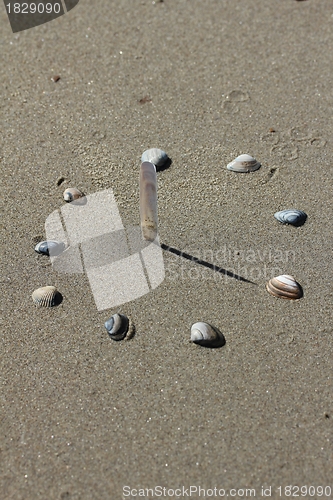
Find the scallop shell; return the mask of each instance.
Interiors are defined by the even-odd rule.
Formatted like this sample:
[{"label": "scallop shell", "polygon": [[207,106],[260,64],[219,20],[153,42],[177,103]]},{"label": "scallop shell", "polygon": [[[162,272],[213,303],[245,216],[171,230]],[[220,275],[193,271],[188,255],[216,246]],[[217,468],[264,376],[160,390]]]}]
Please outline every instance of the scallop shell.
[{"label": "scallop shell", "polygon": [[126,337],[129,339],[133,336],[134,332],[134,327],[132,323],[126,315],[115,313],[109,320],[105,322],[105,327],[109,334],[112,339],[117,341],[122,340]]},{"label": "scallop shell", "polygon": [[302,286],[298,283],[297,283],[294,277],[289,275],[280,275],[282,276],[275,277],[269,280],[266,286],[267,291],[274,296],[287,299],[294,300],[301,298],[303,295]]},{"label": "scallop shell", "polygon": [[150,241],[155,241],[157,234],[158,222],[157,199],[157,178],[155,166],[150,162],[143,162],[140,169],[139,179],[140,197],[140,214],[141,228],[143,239]]},{"label": "scallop shell", "polygon": [[147,150],[143,153],[141,158],[141,162],[148,162],[153,163],[156,167],[160,167],[164,165],[169,159],[169,158],[166,152],[160,149],[156,148],[152,148]]},{"label": "scallop shell", "polygon": [[72,202],[79,199],[84,197],[84,195],[81,191],[74,187],[75,188],[71,188],[71,187],[65,190],[63,194],[64,200],[67,202]]},{"label": "scallop shell", "polygon": [[49,256],[57,256],[59,255],[65,250],[66,246],[63,242],[59,242],[52,240],[48,240],[50,241],[43,241],[38,243],[35,247],[35,251],[40,254],[43,254]]},{"label": "scallop shell", "polygon": [[198,322],[193,324],[191,328],[191,341],[202,346],[214,348],[219,347],[225,345],[225,340],[224,336],[218,329],[207,323],[203,322]]},{"label": "scallop shell", "polygon": [[303,211],[295,209],[290,209],[286,210],[283,210],[275,213],[274,216],[278,221],[284,224],[290,224],[294,226],[300,226],[304,224],[307,218],[307,214]]},{"label": "scallop shell", "polygon": [[244,173],[245,172],[251,172],[256,170],[260,168],[261,164],[254,158],[251,155],[247,154],[242,154],[236,158],[230,163],[227,165],[227,169],[232,171]]},{"label": "scallop shell", "polygon": [[52,307],[58,305],[62,302],[62,295],[57,290],[54,286],[47,286],[36,289],[32,294],[32,298],[34,303],[39,306],[48,307]]}]

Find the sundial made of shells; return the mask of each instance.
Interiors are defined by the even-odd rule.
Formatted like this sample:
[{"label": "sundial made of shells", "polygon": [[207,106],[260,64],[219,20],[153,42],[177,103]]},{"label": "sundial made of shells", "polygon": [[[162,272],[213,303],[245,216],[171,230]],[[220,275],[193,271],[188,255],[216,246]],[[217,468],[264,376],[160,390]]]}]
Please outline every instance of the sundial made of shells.
[{"label": "sundial made of shells", "polygon": [[[171,160],[163,149],[153,148],[142,153],[139,179],[140,199],[140,217],[142,238],[147,241],[156,241],[158,225],[157,200],[157,175],[156,171],[165,169],[171,164]],[[200,321],[191,326],[190,338],[192,342],[204,347],[217,348],[225,345],[224,335],[214,325]],[[282,275],[270,279],[266,284],[267,291],[275,297],[292,300],[300,299],[303,295],[302,287],[291,275]],[[110,319],[105,322],[105,327],[111,339],[118,341],[131,339],[134,335],[135,329],[131,320],[123,314],[115,313]],[[62,301],[62,294],[53,286],[44,286],[34,291],[32,295],[33,302],[40,307],[53,307],[59,305]],[[248,154],[241,154],[226,166],[228,170],[239,173],[249,173],[257,170],[262,166],[255,158]],[[274,217],[281,223],[296,226],[302,226],[307,218],[306,212],[295,209],[287,209],[275,213]],[[49,256],[58,256],[66,250],[66,245],[59,241],[48,240],[40,242],[34,247],[37,253]],[[64,191],[64,200],[69,203],[80,205],[86,204],[86,197],[79,189],[70,187]],[[173,251],[162,244],[161,249]],[[228,275],[230,275],[229,271],[218,269]],[[192,258],[196,263],[198,259]]]}]

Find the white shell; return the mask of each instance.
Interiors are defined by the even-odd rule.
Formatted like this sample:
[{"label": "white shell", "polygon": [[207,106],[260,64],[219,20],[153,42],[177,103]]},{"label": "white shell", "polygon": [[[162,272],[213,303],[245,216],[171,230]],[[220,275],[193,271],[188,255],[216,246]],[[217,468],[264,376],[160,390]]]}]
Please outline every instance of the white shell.
[{"label": "white shell", "polygon": [[109,320],[105,322],[105,327],[109,334],[112,339],[117,341],[122,340],[126,337],[128,339],[132,337],[134,333],[134,327],[132,323],[126,315],[115,313]]},{"label": "white shell", "polygon": [[275,213],[274,216],[278,221],[284,224],[290,224],[295,226],[299,226],[303,225],[307,218],[307,214],[303,211],[295,209],[290,209],[286,210],[283,210]]},{"label": "white shell", "polygon": [[46,307],[52,307],[58,305],[62,302],[62,296],[57,290],[54,286],[47,286],[36,289],[32,294],[32,298],[34,303],[39,306]]},{"label": "white shell", "polygon": [[74,187],[75,188],[68,188],[64,191],[63,196],[65,201],[68,202],[72,202],[79,199],[80,198],[84,197],[84,195],[81,191]]},{"label": "white shell", "polygon": [[143,239],[151,241],[155,240],[157,236],[158,219],[157,210],[157,178],[155,165],[150,162],[143,162],[140,169],[139,183],[140,191],[140,210],[141,228]]},{"label": "white shell", "polygon": [[141,162],[148,162],[153,163],[156,167],[160,167],[164,165],[168,160],[169,158],[166,152],[160,149],[156,148],[152,148],[147,150],[143,153],[141,158]]},{"label": "white shell", "polygon": [[207,323],[203,322],[198,322],[193,324],[191,328],[191,341],[202,346],[209,347],[220,347],[225,345],[225,340],[224,336],[218,329]]},{"label": "white shell", "polygon": [[233,171],[242,173],[255,171],[256,170],[260,168],[261,164],[254,158],[251,155],[247,154],[242,154],[236,158],[230,163],[227,165],[227,169]]},{"label": "white shell", "polygon": [[266,285],[266,288],[269,293],[274,296],[287,299],[294,300],[301,298],[303,294],[302,288],[299,283],[297,283],[294,277],[290,275],[282,275],[270,279]]}]

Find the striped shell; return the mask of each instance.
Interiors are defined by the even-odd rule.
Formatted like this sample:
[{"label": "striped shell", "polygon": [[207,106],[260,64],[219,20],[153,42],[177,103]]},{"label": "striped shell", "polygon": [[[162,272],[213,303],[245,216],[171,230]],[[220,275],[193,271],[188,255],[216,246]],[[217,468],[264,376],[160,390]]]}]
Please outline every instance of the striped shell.
[{"label": "striped shell", "polygon": [[51,240],[47,241],[43,241],[39,243],[35,246],[35,251],[40,254],[43,254],[49,256],[57,256],[59,255],[65,250],[66,246],[63,242],[59,242]]},{"label": "striped shell", "polygon": [[143,153],[141,158],[141,162],[148,162],[153,163],[156,167],[160,167],[164,165],[169,159],[169,158],[166,152],[160,149],[156,148],[152,148],[147,150]]},{"label": "striped shell", "polygon": [[203,322],[198,322],[193,324],[191,328],[191,341],[201,346],[214,348],[219,347],[225,345],[225,340],[224,336],[218,329],[207,323]]},{"label": "striped shell", "polygon": [[275,213],[274,216],[278,221],[284,224],[290,224],[294,226],[300,226],[304,224],[307,218],[307,214],[304,212],[300,210],[294,209],[290,209],[281,211]]},{"label": "striped shell", "polygon": [[63,196],[65,201],[68,202],[72,202],[81,198],[85,196],[84,195],[81,191],[76,188],[68,188],[64,191]]},{"label": "striped shell", "polygon": [[47,286],[36,289],[32,294],[33,301],[37,306],[48,307],[52,307],[58,305],[62,302],[62,295],[57,290],[54,286]]},{"label": "striped shell", "polygon": [[233,171],[242,173],[251,172],[256,170],[260,168],[261,164],[254,158],[251,155],[247,154],[242,154],[236,158],[230,163],[227,165],[227,169]]},{"label": "striped shell", "polygon": [[133,336],[134,332],[134,328],[131,322],[128,317],[122,314],[115,313],[109,320],[105,322],[105,327],[109,334],[112,339],[117,341],[122,340],[126,337],[129,339]]},{"label": "striped shell", "polygon": [[303,295],[302,286],[298,283],[297,283],[294,277],[289,275],[280,275],[282,276],[275,277],[269,280],[266,286],[267,291],[273,296],[287,299],[294,300],[301,298]]}]

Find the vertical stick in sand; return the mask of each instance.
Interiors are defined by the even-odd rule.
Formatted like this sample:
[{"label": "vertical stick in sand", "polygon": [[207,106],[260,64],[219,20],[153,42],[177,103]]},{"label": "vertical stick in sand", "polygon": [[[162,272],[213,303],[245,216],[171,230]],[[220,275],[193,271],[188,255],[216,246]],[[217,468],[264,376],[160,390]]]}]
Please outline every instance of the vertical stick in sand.
[{"label": "vertical stick in sand", "polygon": [[155,165],[149,162],[142,162],[140,170],[139,182],[140,192],[140,215],[142,236],[144,240],[154,241],[157,235],[158,220],[157,213],[157,178]]}]

